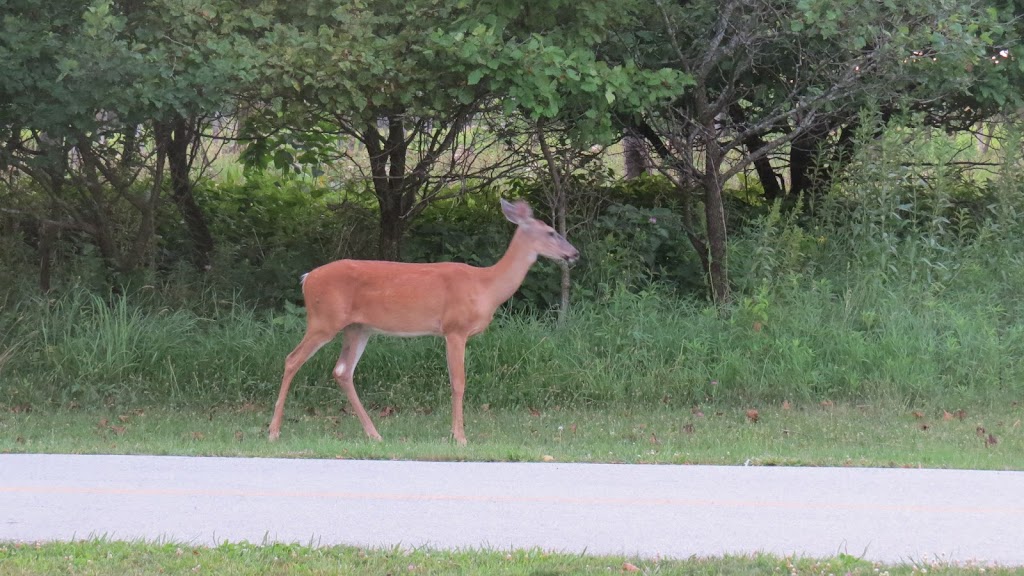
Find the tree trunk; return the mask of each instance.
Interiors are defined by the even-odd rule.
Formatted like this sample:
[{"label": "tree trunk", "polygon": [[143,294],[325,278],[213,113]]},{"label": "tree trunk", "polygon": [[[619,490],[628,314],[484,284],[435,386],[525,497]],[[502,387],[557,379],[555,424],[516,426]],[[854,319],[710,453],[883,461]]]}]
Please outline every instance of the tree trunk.
[{"label": "tree trunk", "polygon": [[[754,161],[755,169],[762,187],[764,199],[770,204],[783,196],[785,192],[778,176],[772,167],[769,156],[765,155]],[[765,146],[765,144],[761,138],[756,135],[746,139],[745,144],[748,150],[748,153],[752,155]]]},{"label": "tree trunk", "polygon": [[627,180],[635,179],[648,172],[650,167],[642,139],[637,135],[630,131],[623,139],[625,174]]},{"label": "tree trunk", "polygon": [[168,122],[156,124],[155,134],[158,147],[164,147],[171,179],[172,199],[182,216],[187,229],[191,245],[191,258],[195,267],[200,270],[209,269],[210,257],[214,247],[214,240],[207,224],[205,216],[195,200],[193,183],[190,178],[191,163],[190,150],[200,135],[194,120],[178,116]]},{"label": "tree trunk", "polygon": [[730,299],[727,260],[727,230],[724,204],[722,196],[721,168],[723,154],[715,134],[714,118],[708,118],[704,128],[706,151],[706,163],[702,183],[704,189],[705,213],[707,231],[708,265],[708,276],[712,298],[716,304],[726,304]]},{"label": "tree trunk", "polygon": [[707,223],[708,272],[712,298],[715,303],[722,304],[727,303],[730,299],[730,292],[727,263],[727,235],[724,205],[721,193],[721,187],[717,180],[719,175],[715,172],[710,172],[705,184],[705,212]]},{"label": "tree trunk", "polygon": [[400,261],[402,241],[405,230],[405,221],[403,212],[399,203],[395,202],[380,203],[380,230],[378,250],[378,255],[381,260]]},{"label": "tree trunk", "polygon": [[382,141],[376,123],[368,126],[364,135],[364,143],[367,147],[375,196],[377,197],[380,213],[380,230],[378,250],[378,256],[381,260],[400,261],[402,241],[407,223],[406,219],[412,208],[416,190],[407,188],[415,185],[406,176],[406,164],[407,146],[403,121],[399,116],[389,116],[388,121],[388,132],[386,140]]},{"label": "tree trunk", "polygon": [[806,193],[812,189],[812,175],[815,168],[814,153],[817,146],[817,141],[813,134],[806,133],[794,139],[791,145],[790,162],[791,191],[794,196]]},{"label": "tree trunk", "polygon": [[51,288],[51,267],[53,252],[53,246],[56,238],[57,228],[47,221],[40,224],[38,249],[40,257],[40,274],[39,279],[40,289],[44,294],[50,292]]},{"label": "tree trunk", "polygon": [[[555,215],[555,225],[559,234],[565,237],[567,230],[566,214],[567,210],[567,197],[560,171],[555,158],[545,138],[543,130],[538,128],[537,134],[541,149],[545,159],[552,182],[553,193],[551,197]],[[558,315],[558,323],[563,325],[567,317],[570,304],[571,278],[569,264],[563,260],[560,264],[561,274],[561,282],[560,305]]]}]

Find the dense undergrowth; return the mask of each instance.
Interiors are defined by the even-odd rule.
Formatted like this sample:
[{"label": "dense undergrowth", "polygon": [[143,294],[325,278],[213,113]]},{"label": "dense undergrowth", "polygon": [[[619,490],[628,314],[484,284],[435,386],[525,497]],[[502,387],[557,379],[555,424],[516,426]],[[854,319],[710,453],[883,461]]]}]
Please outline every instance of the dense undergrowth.
[{"label": "dense undergrowth", "polygon": [[[729,265],[735,288],[734,302],[718,307],[708,303],[677,216],[650,191],[660,185],[649,180],[611,202],[573,237],[586,259],[575,272],[574,305],[566,322],[559,326],[547,308],[557,295],[558,269],[549,263],[536,266],[523,290],[469,346],[467,402],[500,406],[607,406],[624,402],[686,406],[707,402],[734,404],[762,401],[888,401],[918,403],[938,399],[989,403],[1024,397],[1024,303],[1019,289],[1024,283],[1024,209],[1016,166],[1006,166],[1000,178],[982,182],[905,163],[899,152],[882,147],[829,196],[799,210],[736,206]],[[252,204],[254,196],[224,187],[203,197],[226,246],[213,270],[202,277],[172,264],[127,281],[118,291],[96,289],[86,255],[75,258],[57,291],[43,297],[34,292],[17,257],[3,261],[9,281],[0,294],[0,405],[139,404],[205,405],[250,402],[270,404],[277,390],[284,358],[301,337],[305,322],[296,277],[316,262],[351,254],[327,241],[340,229],[350,235],[367,221],[341,218],[301,227],[313,210],[308,203],[287,203],[270,193],[277,215]],[[401,339],[373,338],[356,375],[366,404],[410,407],[443,405],[449,398],[443,343],[436,338]],[[499,256],[511,232],[484,198],[478,202],[437,205],[411,234],[406,250],[412,260],[459,259],[485,265]],[[324,348],[300,373],[292,397],[297,406],[340,400],[330,374],[339,346]]]}]

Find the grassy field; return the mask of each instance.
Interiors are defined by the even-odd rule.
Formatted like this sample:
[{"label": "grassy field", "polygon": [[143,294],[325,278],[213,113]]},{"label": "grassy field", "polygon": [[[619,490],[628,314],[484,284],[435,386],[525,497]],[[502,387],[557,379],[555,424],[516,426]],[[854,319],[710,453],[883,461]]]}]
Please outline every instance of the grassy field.
[{"label": "grassy field", "polygon": [[[266,230],[287,229],[275,260],[213,269],[220,282],[166,275],[107,293],[84,281],[100,269],[78,264],[66,286],[44,297],[30,290],[0,292],[0,453],[156,454],[279,457],[682,464],[919,467],[1024,470],[1024,298],[1024,249],[1019,232],[1019,177],[1008,177],[982,195],[964,194],[959,180],[908,168],[897,154],[863,174],[804,223],[800,214],[755,213],[730,238],[729,266],[736,298],[722,307],[651,281],[658,257],[680,275],[691,248],[658,243],[659,234],[675,233],[654,217],[612,219],[591,233],[590,266],[577,276],[573,310],[563,326],[547,315],[502,310],[488,331],[470,342],[467,355],[466,448],[450,442],[449,391],[443,344],[438,340],[373,338],[356,374],[356,384],[385,441],[368,442],[331,377],[339,343],[329,346],[306,365],[295,380],[279,443],[265,438],[285,356],[300,339],[305,325],[297,283],[300,247],[317,243],[281,224],[281,213],[268,212]],[[827,574],[1022,573],[979,565],[955,566],[933,560],[882,567],[848,556],[817,560],[756,555],[676,561],[564,555],[539,551],[372,550],[235,543],[209,549],[173,543],[92,542],[36,544],[0,543],[0,575],[204,573],[225,574],[609,574]],[[237,286],[278,286],[273,306],[258,305],[232,292]],[[265,238],[235,247],[239,255],[265,250]],[[233,213],[248,191],[222,199],[225,214]],[[929,182],[928,201],[919,202],[919,181]],[[305,213],[296,210],[291,221],[305,231]],[[335,230],[324,228],[323,237],[339,243]]]},{"label": "grassy field", "polygon": [[997,406],[979,407],[913,408],[862,405],[754,406],[744,409],[709,406],[685,409],[580,410],[576,409],[520,410],[469,408],[465,417],[469,445],[462,448],[449,441],[450,417],[448,410],[426,412],[382,410],[372,414],[385,441],[377,443],[366,439],[355,417],[338,409],[344,404],[340,397],[328,408],[289,412],[279,442],[271,443],[265,438],[270,406],[182,410],[157,409],[28,411],[0,413],[0,452],[155,454],[325,458],[593,462],[967,468],[1007,470],[1024,468],[1024,408],[1011,402]]},{"label": "grassy field", "polygon": [[1004,568],[982,564],[956,564],[930,558],[899,565],[881,565],[843,554],[829,559],[785,558],[762,554],[679,560],[570,555],[537,550],[497,551],[452,551],[391,549],[373,550],[350,547],[315,548],[293,545],[224,544],[213,549],[170,543],[127,543],[93,540],[70,543],[33,544],[0,543],[0,568],[5,576],[38,576],[54,574],[96,575],[175,574],[199,573],[225,575],[342,574],[467,574],[553,576],[583,574],[736,575],[759,574],[819,575],[940,574],[1024,574],[1024,570]]}]

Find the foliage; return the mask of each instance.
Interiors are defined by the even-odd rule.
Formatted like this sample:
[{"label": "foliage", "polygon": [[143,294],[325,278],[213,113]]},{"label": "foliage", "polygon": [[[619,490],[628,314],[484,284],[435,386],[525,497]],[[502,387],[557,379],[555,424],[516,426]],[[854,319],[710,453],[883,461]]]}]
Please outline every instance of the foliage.
[{"label": "foliage", "polygon": [[[688,225],[702,209],[706,231],[693,243],[707,273],[713,298],[720,303],[729,299],[728,226],[722,195],[725,183],[750,166],[755,166],[768,202],[787,195],[786,184],[794,196],[819,189],[848,158],[862,107],[877,106],[887,119],[907,111],[921,111],[925,122],[958,129],[1019,107],[1019,86],[1024,60],[1013,53],[1018,42],[1017,23],[1012,10],[985,9],[977,2],[936,3],[927,1],[905,3],[737,2],[650,3],[642,28],[647,34],[624,34],[617,48],[637,58],[641,67],[662,68],[667,61],[693,81],[685,90],[635,120],[636,130],[647,139],[662,162],[664,172],[676,180],[682,194],[682,212]],[[783,182],[772,159],[788,151],[790,178]]]},{"label": "foliage", "polygon": [[[30,2],[12,0],[1,3],[5,9],[0,35],[0,147],[0,167],[12,169],[12,181],[31,180],[38,196],[21,212],[43,224],[44,245],[55,231],[74,231],[93,244],[110,270],[127,275],[142,267],[152,252],[157,216],[164,192],[164,169],[169,151],[158,136],[165,123],[177,118],[215,115],[231,108],[228,92],[250,78],[260,59],[242,32],[256,13],[226,0],[214,2],[121,2],[110,0],[91,2]],[[47,248],[41,246],[42,261],[49,262]]]},{"label": "foliage", "polygon": [[[198,200],[210,220],[211,230],[222,242],[213,266],[205,281],[207,285],[221,286],[223,292],[238,291],[240,297],[248,301],[274,302],[301,300],[298,278],[315,267],[336,259],[351,257],[367,258],[373,254],[374,244],[367,241],[375,224],[373,217],[358,204],[340,201],[337,194],[299,179],[277,177],[268,172],[250,175],[241,185],[217,185],[209,181],[198,190]],[[176,246],[165,245],[169,255],[183,251],[179,239]]]}]

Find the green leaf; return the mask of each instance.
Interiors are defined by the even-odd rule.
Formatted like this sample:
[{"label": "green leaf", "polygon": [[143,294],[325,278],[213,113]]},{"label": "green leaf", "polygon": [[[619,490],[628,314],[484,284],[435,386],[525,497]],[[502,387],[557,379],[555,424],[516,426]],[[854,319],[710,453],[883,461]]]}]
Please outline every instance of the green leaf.
[{"label": "green leaf", "polygon": [[477,69],[471,72],[468,76],[467,81],[470,86],[477,85],[485,74],[485,70]]}]

